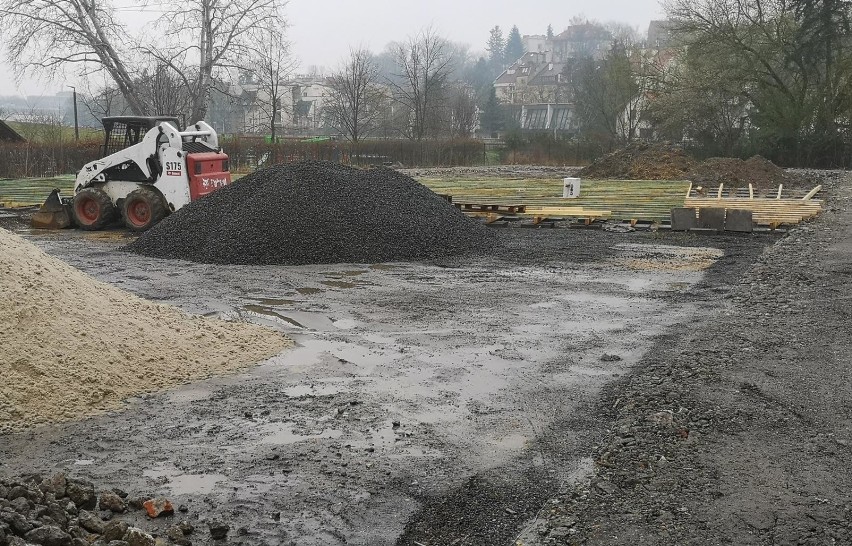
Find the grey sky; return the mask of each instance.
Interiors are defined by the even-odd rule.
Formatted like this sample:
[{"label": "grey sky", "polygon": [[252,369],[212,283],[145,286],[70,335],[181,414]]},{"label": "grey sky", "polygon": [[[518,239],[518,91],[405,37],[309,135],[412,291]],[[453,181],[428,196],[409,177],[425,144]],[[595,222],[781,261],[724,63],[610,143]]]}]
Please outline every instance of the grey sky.
[{"label": "grey sky", "polygon": [[[470,44],[473,51],[483,50],[491,28],[498,24],[506,35],[513,25],[518,25],[521,34],[543,34],[550,23],[557,33],[566,27],[573,16],[578,15],[601,22],[618,21],[645,31],[649,22],[664,16],[658,0],[537,0],[533,2],[486,0],[439,0],[417,1],[391,0],[290,0],[286,10],[293,51],[303,71],[314,65],[334,68],[347,53],[349,47],[363,44],[375,52],[381,51],[389,41],[404,39],[430,24],[449,40]],[[1,78],[0,94],[51,94],[66,88],[64,80],[51,82],[27,80],[17,90],[11,78]],[[129,23],[150,18],[134,11],[122,12],[122,18]],[[0,70],[7,71],[3,64]],[[126,4],[120,0],[116,4]]]}]

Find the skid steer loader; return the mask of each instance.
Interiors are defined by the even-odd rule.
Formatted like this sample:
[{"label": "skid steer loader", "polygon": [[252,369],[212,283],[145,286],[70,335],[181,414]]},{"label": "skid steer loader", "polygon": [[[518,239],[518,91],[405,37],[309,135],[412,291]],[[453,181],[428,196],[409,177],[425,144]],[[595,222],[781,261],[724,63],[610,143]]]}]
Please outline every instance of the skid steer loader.
[{"label": "skid steer loader", "polygon": [[183,206],[231,183],[228,156],[221,151],[215,129],[201,120],[186,131],[178,131],[179,121],[173,117],[158,116],[154,117],[122,116],[103,118],[105,137],[101,158],[83,166],[76,178],[73,198],[60,200],[56,189],[33,219],[33,227],[63,228],[62,213],[69,214],[82,230],[99,230],[120,217],[132,231],[144,231]]}]

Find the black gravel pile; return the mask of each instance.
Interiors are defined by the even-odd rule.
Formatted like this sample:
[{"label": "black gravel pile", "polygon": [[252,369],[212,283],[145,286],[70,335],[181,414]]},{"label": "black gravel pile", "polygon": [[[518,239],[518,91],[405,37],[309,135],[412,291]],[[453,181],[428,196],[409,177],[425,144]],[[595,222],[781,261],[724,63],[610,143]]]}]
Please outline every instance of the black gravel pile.
[{"label": "black gravel pile", "polygon": [[443,199],[408,176],[387,168],[363,170],[326,162],[306,161],[278,165],[252,173],[233,184],[184,207],[161,222],[127,247],[130,251],[147,256],[221,264],[287,264],[368,263],[428,259],[492,248],[496,238],[484,226],[464,215]]}]

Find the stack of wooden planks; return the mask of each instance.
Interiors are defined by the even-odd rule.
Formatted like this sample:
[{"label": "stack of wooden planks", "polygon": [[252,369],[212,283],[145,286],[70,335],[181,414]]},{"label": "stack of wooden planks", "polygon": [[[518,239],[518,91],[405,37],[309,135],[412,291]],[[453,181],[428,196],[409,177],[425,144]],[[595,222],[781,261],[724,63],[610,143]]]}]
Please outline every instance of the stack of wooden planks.
[{"label": "stack of wooden planks", "polygon": [[816,217],[821,213],[823,201],[812,198],[823,188],[819,185],[803,195],[799,192],[785,192],[783,185],[762,197],[757,197],[753,188],[742,188],[734,192],[728,192],[723,185],[700,194],[690,186],[684,201],[684,206],[688,208],[722,208],[730,210],[751,210],[754,224],[773,228],[783,225],[793,225]]},{"label": "stack of wooden planks", "polygon": [[669,220],[671,208],[683,206],[684,196],[691,183],[683,181],[611,181],[585,180],[581,181],[580,196],[576,198],[562,198],[562,180],[524,179],[492,179],[477,180],[420,180],[426,185],[438,193],[452,195],[453,202],[463,210],[490,205],[525,205],[525,210],[517,216],[536,219],[553,218],[609,219],[634,222],[639,221],[660,222]]}]

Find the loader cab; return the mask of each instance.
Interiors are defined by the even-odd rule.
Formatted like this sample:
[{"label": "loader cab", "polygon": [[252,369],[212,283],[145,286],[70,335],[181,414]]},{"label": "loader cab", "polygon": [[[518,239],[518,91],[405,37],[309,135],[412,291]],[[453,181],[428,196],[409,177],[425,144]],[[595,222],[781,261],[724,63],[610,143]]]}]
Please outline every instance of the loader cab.
[{"label": "loader cab", "polygon": [[[142,141],[146,133],[151,129],[164,122],[170,123],[180,130],[180,124],[177,118],[172,116],[118,116],[102,118],[105,134],[105,139],[101,151],[101,160],[137,144]],[[118,180],[141,182],[150,181],[135,162],[131,160],[127,160],[104,170],[103,175],[107,181]],[[156,162],[156,158],[148,158],[150,170],[159,175],[160,167]]]},{"label": "loader cab", "polygon": [[117,116],[103,118],[102,122],[105,133],[105,140],[101,150],[101,158],[105,157],[139,143],[148,131],[163,122],[172,123],[179,131],[181,128],[180,123],[176,117],[168,116]]}]

